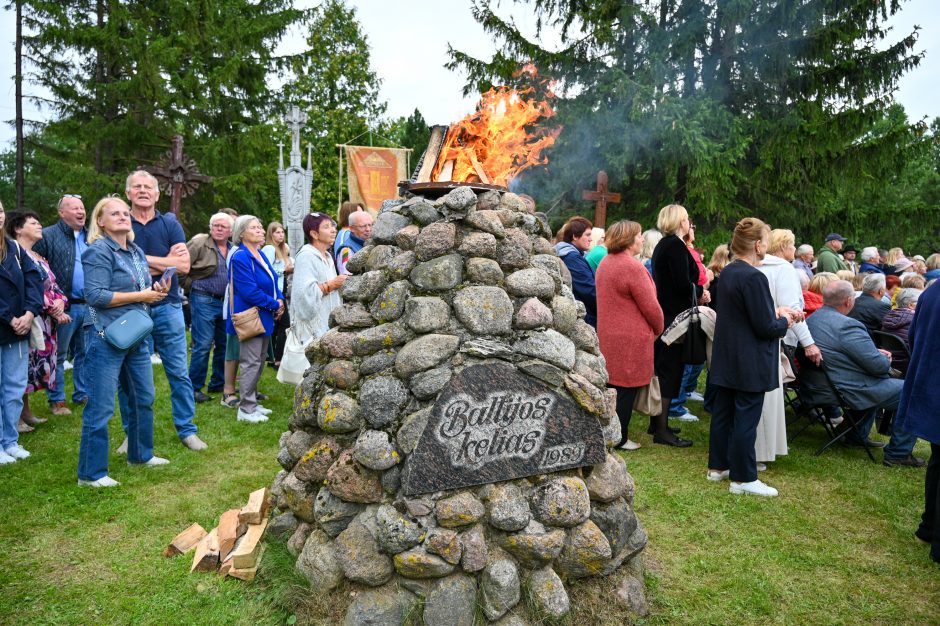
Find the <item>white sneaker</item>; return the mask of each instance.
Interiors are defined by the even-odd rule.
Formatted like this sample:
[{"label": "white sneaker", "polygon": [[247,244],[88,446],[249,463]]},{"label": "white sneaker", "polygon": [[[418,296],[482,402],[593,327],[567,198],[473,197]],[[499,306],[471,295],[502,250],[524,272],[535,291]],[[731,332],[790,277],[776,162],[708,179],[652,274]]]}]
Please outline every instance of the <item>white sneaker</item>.
[{"label": "white sneaker", "polygon": [[273,410],[270,409],[262,406],[263,405],[258,404],[257,406],[256,404],[256,412],[260,413],[263,415],[269,415],[273,413]]},{"label": "white sneaker", "polygon": [[642,447],[640,443],[627,439],[625,442],[615,447],[619,449],[631,451],[639,449]]},{"label": "white sneaker", "polygon": [[106,475],[94,481],[78,479],[78,486],[88,486],[97,488],[104,487],[114,487],[119,485],[120,483]]},{"label": "white sneaker", "polygon": [[29,457],[30,453],[21,446],[18,443],[5,449],[4,452],[15,459],[25,459]]},{"label": "white sneaker", "polygon": [[155,354],[152,354],[150,359],[152,364],[155,365],[162,365],[162,360],[158,354],[154,353]]},{"label": "white sneaker", "polygon": [[11,464],[16,462],[16,459],[8,454],[1,450],[0,451],[0,465],[7,464]]},{"label": "white sneaker", "polygon": [[766,464],[761,462],[757,462],[756,464],[756,468],[758,472],[762,472],[767,470],[767,468]]},{"label": "white sneaker", "polygon": [[148,461],[141,463],[129,463],[129,465],[138,465],[150,467],[154,467],[168,464],[171,462],[168,459],[156,456],[152,456]]},{"label": "white sneaker", "polygon": [[733,494],[747,494],[768,497],[774,497],[778,495],[778,491],[759,480],[746,483],[741,483],[731,482],[729,488],[729,492]]},{"label": "white sneaker", "polygon": [[64,371],[67,371],[72,369],[73,367],[72,363],[70,361],[66,360],[65,362],[64,360],[63,367]]},{"label": "white sneaker", "polygon": [[193,451],[200,451],[208,448],[207,444],[203,441],[196,435],[189,435],[181,440],[182,445]]},{"label": "white sneaker", "polygon": [[728,479],[730,474],[730,470],[724,470],[720,471],[712,470],[708,470],[706,477],[708,481],[718,482]]},{"label": "white sneaker", "polygon": [[678,420],[684,422],[698,422],[699,418],[693,414],[687,411],[687,412],[674,418]]},{"label": "white sneaker", "polygon": [[117,449],[116,449],[115,453],[118,455],[126,455],[128,447],[128,440],[126,437]]},{"label": "white sneaker", "polygon": [[237,414],[237,421],[244,421],[252,423],[258,423],[268,421],[268,417],[258,412],[250,413],[246,413],[240,407]]},{"label": "white sneaker", "polygon": [[704,402],[704,398],[702,394],[701,394],[696,391],[694,391],[689,394],[688,399],[693,401],[700,402]]}]

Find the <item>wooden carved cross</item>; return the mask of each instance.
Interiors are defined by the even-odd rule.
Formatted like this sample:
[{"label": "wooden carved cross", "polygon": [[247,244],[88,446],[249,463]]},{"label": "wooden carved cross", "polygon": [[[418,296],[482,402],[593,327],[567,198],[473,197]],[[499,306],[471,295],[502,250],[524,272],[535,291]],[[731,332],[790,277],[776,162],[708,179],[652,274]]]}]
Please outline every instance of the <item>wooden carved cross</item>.
[{"label": "wooden carved cross", "polygon": [[155,165],[140,168],[152,173],[159,181],[161,190],[171,197],[170,209],[179,219],[181,199],[194,194],[200,183],[212,182],[213,178],[200,173],[194,160],[186,156],[183,152],[183,139],[180,135],[176,135],[172,138],[171,147]]},{"label": "wooden carved cross", "polygon": [[608,202],[615,204],[620,202],[622,196],[618,193],[613,193],[608,191],[608,174],[603,170],[598,172],[597,177],[597,185],[596,190],[584,190],[581,197],[585,200],[590,200],[595,202],[594,227],[605,228],[606,220],[606,211]]}]

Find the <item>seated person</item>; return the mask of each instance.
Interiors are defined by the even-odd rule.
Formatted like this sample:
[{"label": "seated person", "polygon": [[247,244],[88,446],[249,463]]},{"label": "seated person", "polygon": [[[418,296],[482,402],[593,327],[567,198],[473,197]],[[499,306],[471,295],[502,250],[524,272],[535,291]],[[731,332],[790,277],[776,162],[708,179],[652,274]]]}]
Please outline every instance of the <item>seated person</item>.
[{"label": "seated person", "polygon": [[[867,439],[879,409],[894,411],[897,407],[904,381],[890,377],[890,352],[877,349],[862,323],[848,316],[856,302],[852,285],[845,281],[834,281],[825,287],[823,294],[824,306],[806,320],[813,338],[823,354],[823,364],[830,378],[851,409],[862,412],[858,430],[849,436],[856,444],[866,440],[869,446],[884,447],[884,463],[889,466],[902,465],[920,467],[925,462],[911,455],[917,438],[895,428],[888,445]],[[838,400],[833,397],[819,370],[805,369],[800,373],[804,387],[817,404],[835,404]]]},{"label": "seated person", "polygon": [[882,299],[886,292],[885,274],[870,273],[865,276],[862,283],[862,294],[858,296],[853,306],[847,314],[852,318],[863,323],[869,333],[875,330],[881,330],[882,322],[885,316],[891,308],[889,304],[884,303]]}]

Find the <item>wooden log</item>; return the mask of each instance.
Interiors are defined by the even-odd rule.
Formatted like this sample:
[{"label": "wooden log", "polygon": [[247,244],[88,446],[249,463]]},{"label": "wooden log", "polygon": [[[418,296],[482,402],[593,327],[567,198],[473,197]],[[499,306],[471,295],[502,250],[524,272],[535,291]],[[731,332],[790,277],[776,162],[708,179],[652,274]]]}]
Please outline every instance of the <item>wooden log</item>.
[{"label": "wooden log", "polygon": [[193,564],[190,571],[214,571],[218,568],[219,562],[219,547],[217,535],[217,528],[213,528],[196,546]]},{"label": "wooden log", "polygon": [[481,183],[488,184],[491,182],[481,164],[478,160],[474,151],[472,148],[465,148],[464,151],[471,163]]},{"label": "wooden log", "polygon": [[452,179],[455,162],[454,160],[448,160],[444,162],[444,163],[436,179],[436,181],[444,182],[449,181]]},{"label": "wooden log", "polygon": [[262,520],[266,520],[270,504],[270,490],[266,487],[251,493],[247,504],[243,507],[239,516],[239,521],[251,524],[259,524]]},{"label": "wooden log", "polygon": [[443,142],[447,132],[447,126],[438,126],[431,127],[429,142],[424,154],[417,173],[414,178],[414,183],[420,183],[431,182],[431,175],[437,163]]},{"label": "wooden log", "polygon": [[257,562],[261,547],[261,539],[267,526],[268,520],[264,519],[261,524],[250,524],[246,532],[238,542],[231,554],[233,567],[241,569],[253,567]]},{"label": "wooden log", "polygon": [[226,571],[226,575],[234,577],[242,580],[249,581],[253,580],[256,575],[258,567],[260,564],[262,555],[264,550],[263,544],[256,560],[256,564],[249,568],[238,568],[233,566]]},{"label": "wooden log", "polygon": [[173,557],[187,552],[195,547],[207,534],[203,527],[198,524],[193,524],[177,535],[163,551],[164,557]]},{"label": "wooden log", "polygon": [[234,547],[238,538],[244,534],[247,529],[248,523],[240,521],[242,509],[232,509],[222,514],[219,521],[218,530],[219,553],[221,562],[225,560]]}]

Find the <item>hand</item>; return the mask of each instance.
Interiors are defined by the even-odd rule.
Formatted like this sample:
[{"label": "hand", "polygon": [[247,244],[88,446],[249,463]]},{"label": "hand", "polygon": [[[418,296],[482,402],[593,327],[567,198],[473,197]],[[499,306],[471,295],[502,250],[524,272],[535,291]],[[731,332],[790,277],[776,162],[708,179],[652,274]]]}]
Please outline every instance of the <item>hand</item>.
[{"label": "hand", "polygon": [[880,353],[884,356],[890,361],[888,362],[892,361],[893,357],[892,353],[887,350],[878,348],[878,352]]},{"label": "hand", "polygon": [[181,242],[173,245],[170,249],[170,252],[168,256],[188,256],[188,250],[185,243]]},{"label": "hand", "polygon": [[705,289],[702,295],[698,300],[698,305],[706,305],[710,303],[711,299],[709,290]]},{"label": "hand", "polygon": [[73,319],[67,314],[64,313],[55,318],[56,322],[61,325],[70,323]]},{"label": "hand", "polygon": [[812,344],[804,348],[805,355],[818,367],[822,363],[823,359],[822,353],[816,344]]},{"label": "hand", "polygon": [[341,274],[336,277],[330,281],[334,289],[340,288],[344,284],[347,279],[349,275],[345,274]]},{"label": "hand", "polygon": [[59,299],[59,300],[54,301],[52,305],[48,308],[48,313],[54,318],[62,314],[64,310],[65,305],[63,300]]},{"label": "hand", "polygon": [[17,335],[26,335],[30,330],[31,324],[34,317],[33,313],[30,311],[26,311],[23,315],[12,319],[10,323],[11,327]]},{"label": "hand", "polygon": [[152,304],[163,300],[167,295],[165,291],[161,291],[158,287],[159,281],[153,284],[155,285],[139,292],[142,303]]},{"label": "hand", "polygon": [[279,320],[283,315],[285,311],[285,305],[284,301],[279,299],[278,302],[279,306],[274,315],[274,320]]}]

